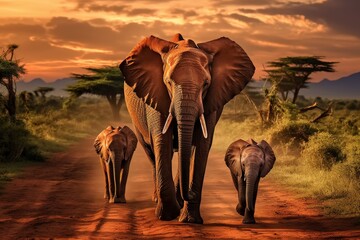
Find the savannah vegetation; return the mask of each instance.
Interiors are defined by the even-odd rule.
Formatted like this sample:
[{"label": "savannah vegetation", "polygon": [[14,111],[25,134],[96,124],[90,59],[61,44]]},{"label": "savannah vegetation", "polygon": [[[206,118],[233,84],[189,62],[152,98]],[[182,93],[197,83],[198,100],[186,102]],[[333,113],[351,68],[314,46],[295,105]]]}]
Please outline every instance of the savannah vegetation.
[{"label": "savannah vegetation", "polygon": [[[72,94],[67,98],[51,96],[51,93],[54,89],[44,86],[31,91],[16,92],[16,82],[26,71],[25,65],[14,59],[14,52],[18,46],[14,45],[9,45],[3,52],[0,58],[0,187],[6,182],[10,180],[21,172],[24,167],[33,164],[39,164],[53,153],[63,151],[66,147],[87,136],[96,134],[107,124],[112,121],[113,114],[105,99],[97,96],[93,97],[80,97],[80,93],[76,92],[76,100]],[[117,115],[120,116],[118,110]]]},{"label": "savannah vegetation", "polygon": [[[213,147],[224,152],[228,145],[239,138],[259,140],[266,139],[272,146],[277,156],[277,160],[273,169],[268,178],[276,182],[281,186],[293,192],[295,196],[313,198],[319,200],[326,213],[347,216],[360,216],[360,100],[336,100],[322,99],[321,97],[305,99],[297,87],[297,82],[285,77],[273,79],[273,72],[282,72],[282,66],[278,65],[273,71],[267,71],[268,75],[264,79],[264,87],[257,90],[249,84],[245,91],[233,99],[225,108],[216,130]],[[326,66],[326,71],[334,71]],[[288,93],[284,94],[284,85]],[[270,62],[269,66],[273,66],[273,62]],[[329,63],[331,68],[334,63]],[[288,66],[283,70],[288,71]],[[297,97],[293,99],[294,93]]]},{"label": "savannah vegetation", "polygon": [[[226,105],[222,116],[217,126],[213,144],[213,150],[225,151],[229,144],[240,138],[258,140],[265,139],[272,145],[278,159],[271,173],[267,177],[300,196],[318,199],[327,213],[351,216],[360,216],[360,100],[330,100],[321,98],[307,99],[301,95],[301,89],[306,87],[312,73],[320,71],[332,72],[336,63],[323,61],[321,57],[311,56],[309,57],[288,57],[269,62],[265,70],[264,87],[260,89],[248,85],[245,90]],[[14,52],[18,46],[10,45],[3,52],[0,61],[0,186],[14,177],[28,164],[40,164],[52,153],[65,150],[67,146],[89,135],[95,136],[104,126],[115,119],[129,120],[125,108],[120,112],[123,102],[123,94],[122,75],[116,66],[107,66],[100,68],[86,68],[88,74],[72,74],[79,81],[65,89],[70,93],[70,97],[66,98],[51,96],[52,88],[42,87],[32,92],[25,91],[16,93],[16,80],[26,72],[25,65],[14,59]],[[92,97],[83,97],[87,94],[96,95]]]}]

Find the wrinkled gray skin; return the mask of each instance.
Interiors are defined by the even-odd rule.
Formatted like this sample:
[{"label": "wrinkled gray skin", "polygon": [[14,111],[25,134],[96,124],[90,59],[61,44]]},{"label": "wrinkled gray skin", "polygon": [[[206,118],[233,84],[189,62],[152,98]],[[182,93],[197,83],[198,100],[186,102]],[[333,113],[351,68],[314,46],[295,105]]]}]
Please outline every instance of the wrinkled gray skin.
[{"label": "wrinkled gray skin", "polygon": [[137,140],[136,136],[132,130],[125,125],[123,128],[119,127],[116,128],[109,126],[99,134],[95,140],[94,145],[96,151],[100,158],[100,163],[104,173],[105,187],[104,198],[108,200],[111,203],[126,203],[125,193],[126,185],[131,159],[137,145]]},{"label": "wrinkled gray skin", "polygon": [[[225,37],[208,42],[196,44],[191,40],[185,40],[180,34],[176,34],[170,42],[153,36],[147,37],[137,44],[121,64],[120,68],[125,78],[124,91],[126,104],[136,130],[137,136],[153,166],[153,174],[155,187],[153,198],[157,203],[155,214],[161,220],[172,220],[180,215],[179,221],[186,223],[204,223],[200,213],[201,194],[208,155],[211,145],[215,126],[221,114],[224,105],[244,88],[251,78],[255,69],[251,61],[243,49],[236,43]],[[174,151],[178,151],[179,157],[179,170],[174,184],[172,173],[172,159]]]},{"label": "wrinkled gray skin", "polygon": [[245,224],[252,224],[256,223],[254,216],[256,199],[260,177],[265,177],[273,167],[276,159],[273,151],[268,143],[263,140],[258,144],[253,140],[246,141],[239,139],[230,145],[226,152],[225,159],[226,164],[230,170],[233,182],[235,187],[238,192],[238,204],[236,208],[237,212],[244,217],[243,222]]}]

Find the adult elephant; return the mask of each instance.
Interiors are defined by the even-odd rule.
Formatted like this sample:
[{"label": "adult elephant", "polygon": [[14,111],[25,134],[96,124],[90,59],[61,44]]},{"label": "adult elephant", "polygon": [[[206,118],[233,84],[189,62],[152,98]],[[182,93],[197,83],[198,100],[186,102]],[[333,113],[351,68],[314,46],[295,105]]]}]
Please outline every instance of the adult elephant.
[{"label": "adult elephant", "polygon": [[[125,100],[139,139],[154,167],[155,195],[157,202],[155,213],[160,220],[173,220],[180,214],[180,206],[183,206],[179,219],[180,222],[195,223],[204,223],[200,213],[200,205],[204,174],[216,124],[226,103],[236,95],[242,91],[253,75],[255,68],[250,59],[242,48],[230,39],[224,37],[211,41],[197,44],[191,40],[185,40],[180,34],[176,34],[170,42],[153,36],[145,38],[135,46],[124,61],[120,64],[120,68],[125,78]],[[172,176],[172,161],[173,152],[179,150],[179,170],[175,187]]]}]

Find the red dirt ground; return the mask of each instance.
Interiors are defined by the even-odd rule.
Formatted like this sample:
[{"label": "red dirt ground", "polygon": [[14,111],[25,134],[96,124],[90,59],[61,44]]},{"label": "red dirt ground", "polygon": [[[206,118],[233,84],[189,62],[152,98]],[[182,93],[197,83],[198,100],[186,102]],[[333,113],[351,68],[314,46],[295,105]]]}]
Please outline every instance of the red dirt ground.
[{"label": "red dirt ground", "polygon": [[127,191],[127,204],[107,204],[103,198],[103,192],[104,184],[99,162],[92,145],[94,139],[87,139],[75,145],[66,152],[57,154],[46,162],[27,168],[21,176],[9,183],[0,195],[0,239],[48,239],[52,238],[73,239],[129,239],[150,238],[161,239],[165,238],[226,239],[291,239],[360,238],[360,227],[354,219],[333,218],[324,216],[316,206],[316,202],[295,198],[291,193],[281,189],[276,185],[265,178],[260,185],[256,211],[255,216],[258,223],[254,225],[242,225],[242,217],[236,213],[235,208],[237,202],[235,189],[233,188],[230,175],[224,163],[223,153],[210,153],[203,191],[203,200],[201,209],[204,220],[204,225],[181,224],[175,220],[168,222],[157,220],[154,215],[155,204],[151,200],[153,185],[151,177],[151,165],[145,157],[143,149],[139,146],[134,155],[130,169]]}]

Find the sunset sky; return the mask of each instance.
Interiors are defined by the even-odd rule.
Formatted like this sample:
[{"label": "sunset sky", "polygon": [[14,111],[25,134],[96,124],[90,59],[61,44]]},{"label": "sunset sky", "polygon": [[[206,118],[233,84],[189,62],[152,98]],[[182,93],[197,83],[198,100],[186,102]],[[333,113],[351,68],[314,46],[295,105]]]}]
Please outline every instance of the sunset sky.
[{"label": "sunset sky", "polygon": [[49,1],[31,0],[0,0],[0,46],[3,47],[10,43],[21,45],[15,56],[26,64],[27,73],[24,77],[25,81],[40,77],[48,81],[69,76],[73,72],[81,72],[83,67],[119,64],[136,43],[146,36],[153,35],[166,39],[179,32],[186,38],[190,38],[199,43],[225,36],[229,37],[243,47],[253,61],[257,69],[255,79],[264,76],[263,69],[267,62],[280,57],[303,55],[313,55],[326,56],[325,60],[341,62],[335,66],[337,73],[323,73],[314,75],[313,80],[318,81],[325,77],[334,79],[360,71],[360,0],[296,0],[292,1],[272,0],[190,0],[183,1],[173,0],[92,0],[53,0]]}]

